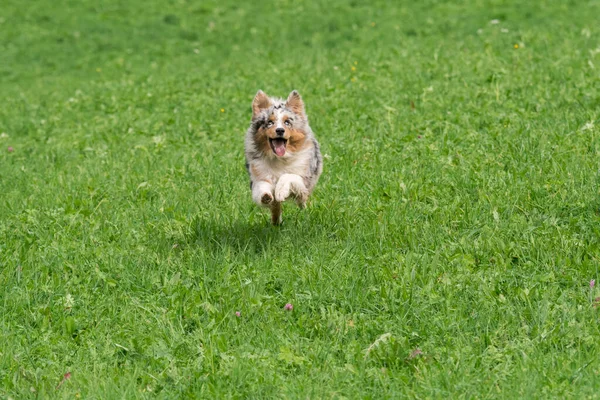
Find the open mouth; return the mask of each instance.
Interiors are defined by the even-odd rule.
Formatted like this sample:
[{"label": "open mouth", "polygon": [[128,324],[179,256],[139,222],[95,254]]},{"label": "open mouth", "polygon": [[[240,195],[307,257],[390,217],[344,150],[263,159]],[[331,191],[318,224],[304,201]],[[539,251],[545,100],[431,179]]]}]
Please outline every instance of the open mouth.
[{"label": "open mouth", "polygon": [[285,155],[286,150],[287,140],[282,138],[277,138],[273,139],[269,139],[269,142],[272,149],[275,154],[280,157]]}]

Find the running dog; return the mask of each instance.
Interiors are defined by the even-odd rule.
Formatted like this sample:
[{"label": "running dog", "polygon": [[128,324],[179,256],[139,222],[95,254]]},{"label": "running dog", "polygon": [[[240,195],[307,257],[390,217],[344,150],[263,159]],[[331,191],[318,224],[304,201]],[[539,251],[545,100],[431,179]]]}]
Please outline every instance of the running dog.
[{"label": "running dog", "polygon": [[300,208],[305,208],[309,196],[312,192],[322,172],[322,158],[319,145],[309,125],[303,101],[299,93],[294,89],[285,100],[268,96],[260,89],[254,98],[252,105],[252,121],[245,138],[245,149],[246,165],[249,175],[253,201],[260,206],[269,208],[271,212],[271,220],[274,225],[280,225],[282,221],[282,203],[288,199],[294,199]]}]

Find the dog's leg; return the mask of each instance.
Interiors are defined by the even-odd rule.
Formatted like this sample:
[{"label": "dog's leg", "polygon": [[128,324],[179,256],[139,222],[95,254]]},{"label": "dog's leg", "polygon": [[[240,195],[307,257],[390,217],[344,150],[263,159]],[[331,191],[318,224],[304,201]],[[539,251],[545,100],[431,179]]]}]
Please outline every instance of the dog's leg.
[{"label": "dog's leg", "polygon": [[270,206],[271,212],[271,216],[272,224],[275,225],[280,225],[282,222],[282,210],[281,203],[279,202],[274,201]]},{"label": "dog's leg", "polygon": [[278,202],[282,202],[291,196],[294,196],[299,207],[304,209],[309,193],[303,180],[299,175],[293,174],[283,174],[278,181],[275,190],[275,200]]},{"label": "dog's leg", "polygon": [[266,207],[271,205],[274,199],[273,194],[274,189],[273,185],[269,182],[265,181],[258,181],[253,183],[252,194],[253,201],[260,206]]}]

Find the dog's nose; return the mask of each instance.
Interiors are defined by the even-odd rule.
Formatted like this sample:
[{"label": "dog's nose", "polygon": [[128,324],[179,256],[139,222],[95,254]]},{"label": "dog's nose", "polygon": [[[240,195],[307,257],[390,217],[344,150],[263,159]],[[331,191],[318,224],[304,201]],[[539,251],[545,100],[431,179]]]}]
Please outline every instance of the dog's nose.
[{"label": "dog's nose", "polygon": [[279,136],[283,136],[285,132],[285,129],[283,128],[277,128],[276,130],[276,134]]}]

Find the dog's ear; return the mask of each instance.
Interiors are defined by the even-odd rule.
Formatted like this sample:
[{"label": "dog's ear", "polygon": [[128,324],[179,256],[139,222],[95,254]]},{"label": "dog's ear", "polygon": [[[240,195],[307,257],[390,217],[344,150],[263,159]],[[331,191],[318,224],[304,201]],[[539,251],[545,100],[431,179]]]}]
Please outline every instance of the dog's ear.
[{"label": "dog's ear", "polygon": [[297,90],[293,90],[289,95],[286,101],[286,107],[293,111],[294,113],[305,116],[304,105],[304,104],[300,95]]},{"label": "dog's ear", "polygon": [[270,107],[271,105],[271,101],[267,95],[261,90],[259,90],[255,96],[252,105],[253,117],[256,117],[262,110]]}]

